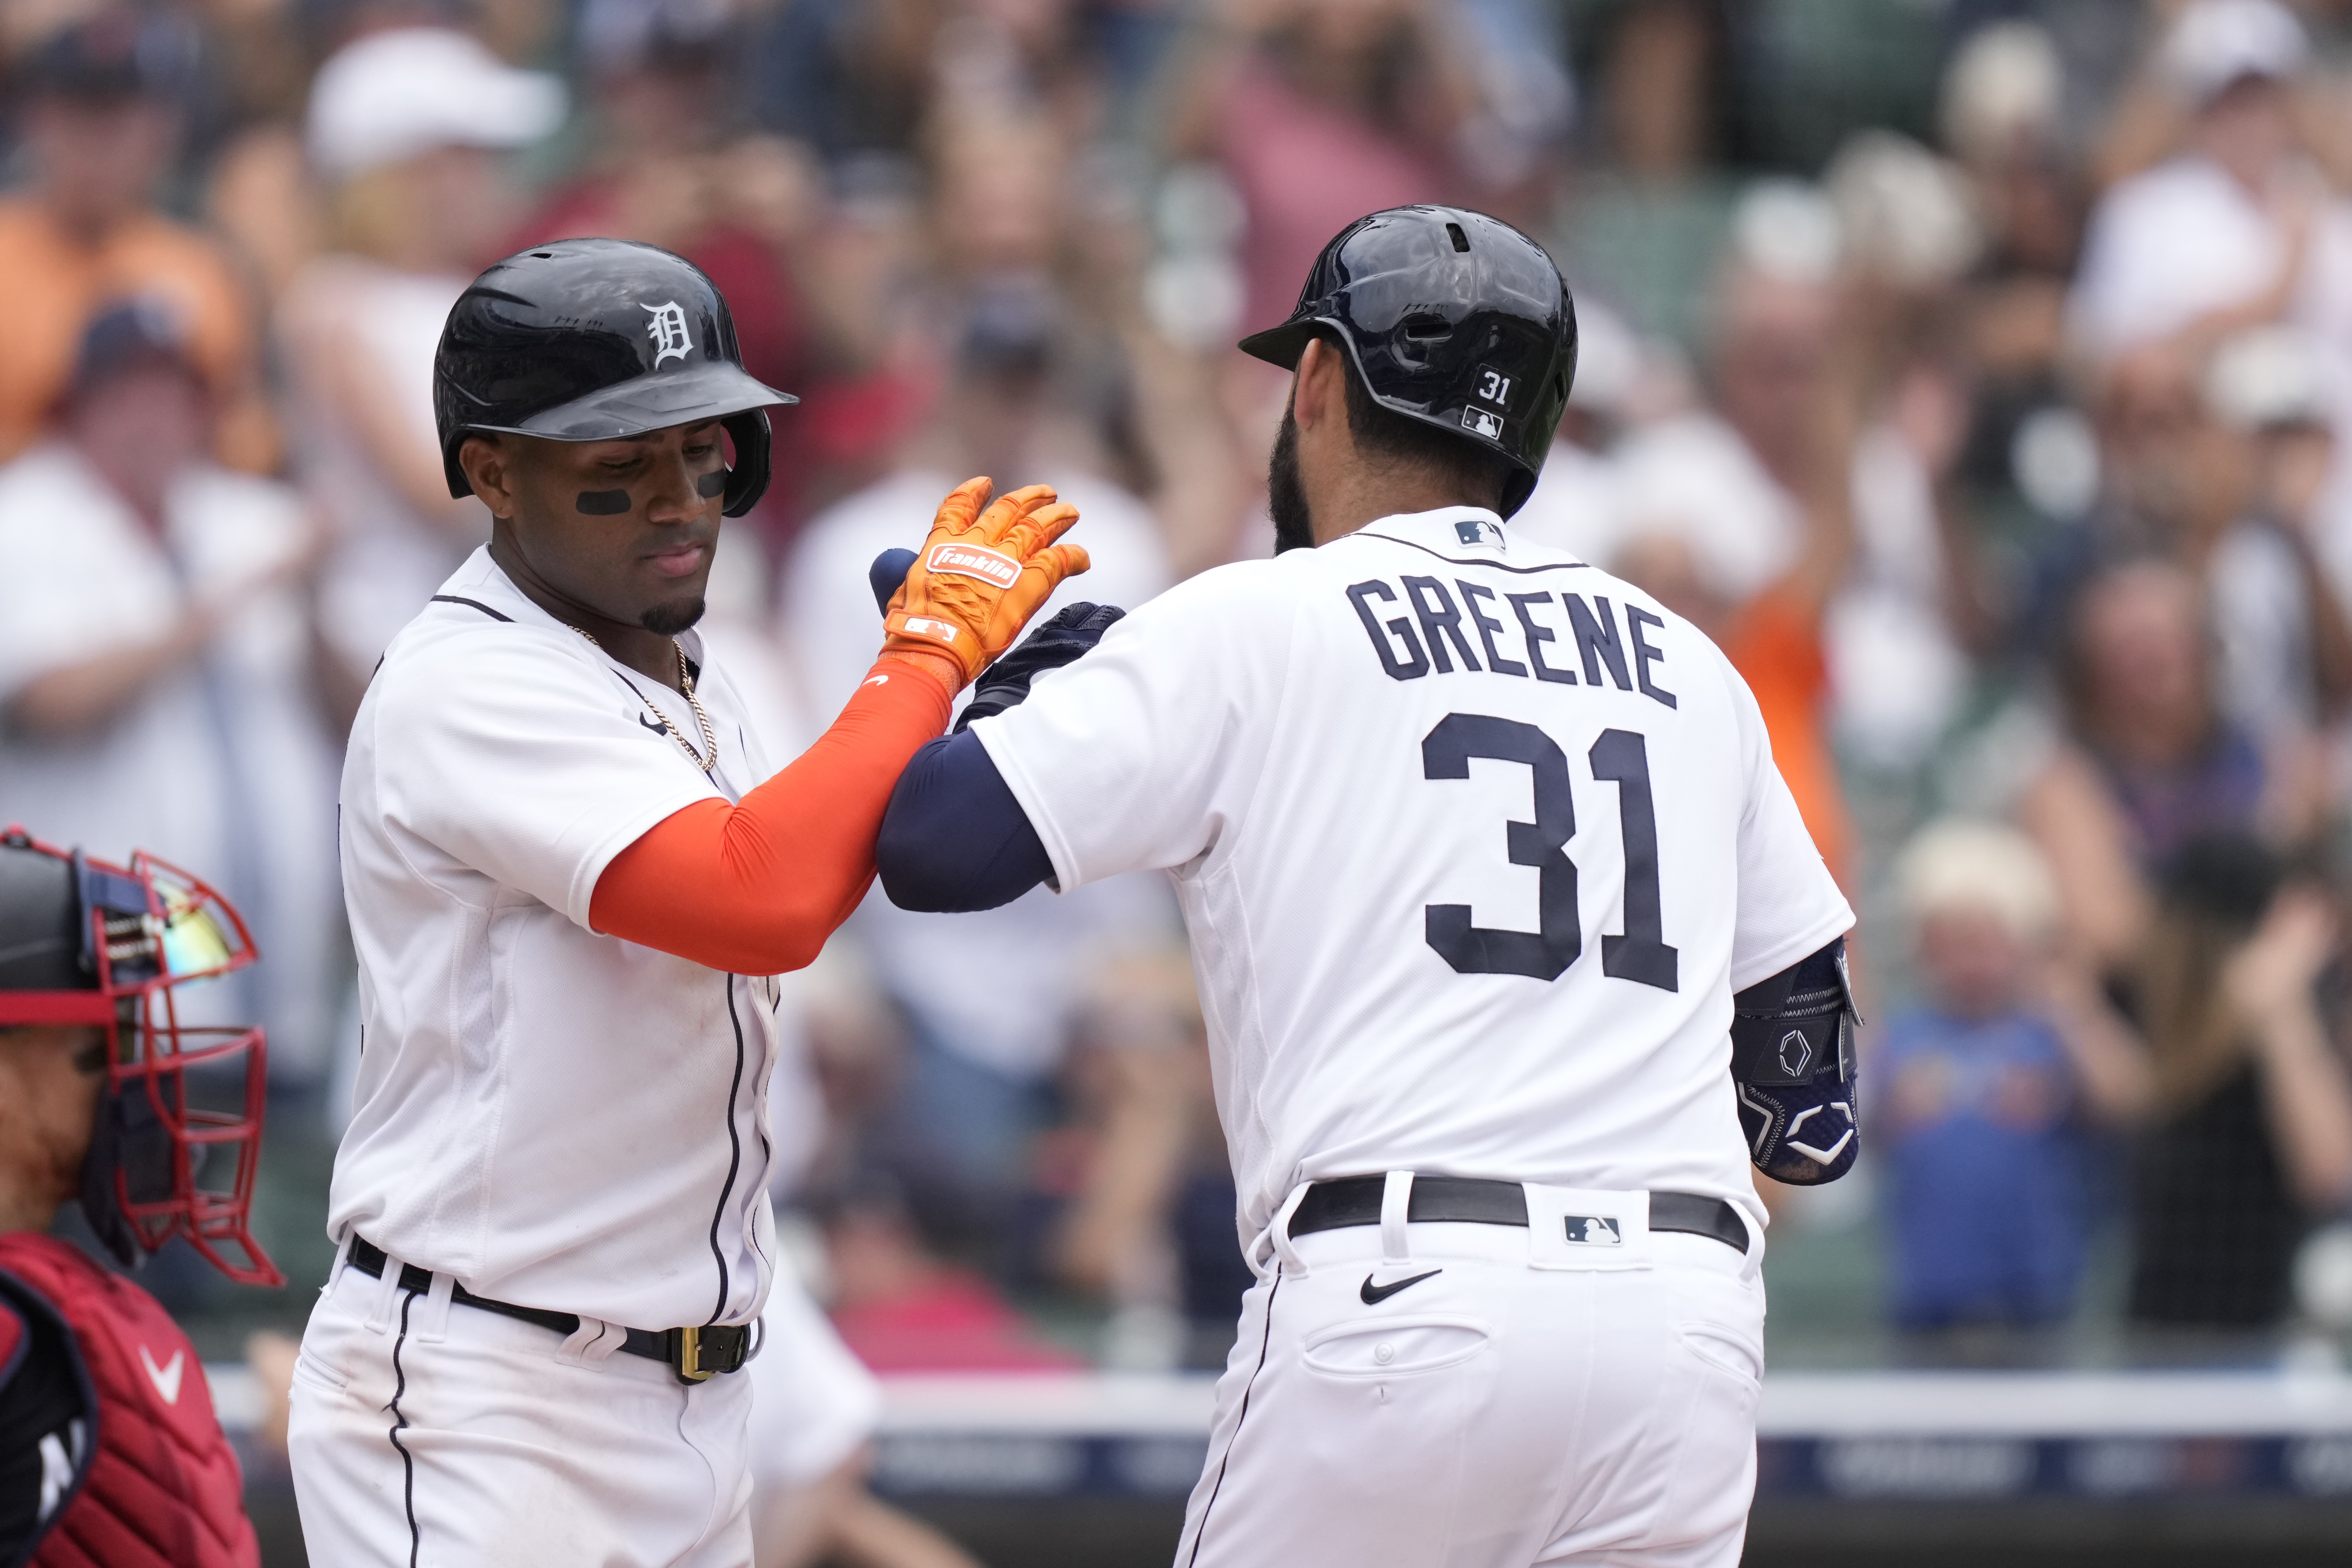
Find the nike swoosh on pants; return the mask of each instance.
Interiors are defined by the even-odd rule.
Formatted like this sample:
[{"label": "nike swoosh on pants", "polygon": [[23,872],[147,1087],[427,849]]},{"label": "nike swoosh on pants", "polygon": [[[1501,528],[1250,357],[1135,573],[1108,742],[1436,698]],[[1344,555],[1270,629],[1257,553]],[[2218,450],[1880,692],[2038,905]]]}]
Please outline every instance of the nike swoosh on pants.
[{"label": "nike swoosh on pants", "polygon": [[1372,1275],[1368,1274],[1360,1289],[1360,1298],[1367,1305],[1377,1304],[1410,1287],[1441,1273],[1443,1269],[1433,1269],[1380,1286],[1374,1284]]}]

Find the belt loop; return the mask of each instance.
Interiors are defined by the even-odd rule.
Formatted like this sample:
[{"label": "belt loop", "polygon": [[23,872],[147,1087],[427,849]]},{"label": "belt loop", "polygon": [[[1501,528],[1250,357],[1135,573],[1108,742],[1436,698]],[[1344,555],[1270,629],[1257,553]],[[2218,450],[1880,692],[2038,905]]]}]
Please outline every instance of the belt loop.
[{"label": "belt loop", "polygon": [[[1288,1227],[1297,1210],[1313,1185],[1312,1182],[1301,1182],[1294,1187],[1251,1250],[1250,1262],[1262,1281],[1279,1269],[1304,1276],[1308,1270],[1288,1235]],[[1276,1261],[1270,1265],[1261,1258],[1261,1249],[1270,1247]]]},{"label": "belt loop", "polygon": [[348,1267],[350,1255],[356,1233],[355,1228],[346,1231],[339,1242],[325,1284],[320,1289],[320,1294],[323,1297],[330,1293],[340,1279],[344,1269]]},{"label": "belt loop", "polygon": [[1734,1203],[1729,1205],[1748,1233],[1749,1243],[1741,1258],[1740,1275],[1744,1282],[1760,1283],[1761,1267],[1765,1251],[1764,1227],[1752,1217],[1744,1205]]},{"label": "belt loop", "polygon": [[1409,1260],[1408,1226],[1411,1195],[1415,1173],[1411,1171],[1389,1171],[1385,1176],[1380,1223],[1383,1263],[1391,1266]]},{"label": "belt loop", "polygon": [[421,1321],[414,1325],[414,1335],[420,1342],[437,1343],[446,1340],[451,1302],[457,1282],[453,1274],[435,1271]]},{"label": "belt loop", "polygon": [[371,1331],[381,1334],[389,1329],[394,1313],[394,1302],[399,1289],[402,1265],[386,1252],[381,1274],[377,1280],[365,1325]]},{"label": "belt loop", "polygon": [[580,1314],[577,1327],[557,1350],[558,1360],[600,1369],[624,1342],[624,1332],[603,1321]]}]

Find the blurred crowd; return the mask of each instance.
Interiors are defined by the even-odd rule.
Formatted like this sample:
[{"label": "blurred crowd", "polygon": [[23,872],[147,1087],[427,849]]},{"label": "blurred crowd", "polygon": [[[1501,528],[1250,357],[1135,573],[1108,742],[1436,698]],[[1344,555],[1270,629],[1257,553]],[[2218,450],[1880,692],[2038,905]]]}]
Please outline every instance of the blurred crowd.
[{"label": "blurred crowd", "polygon": [[[811,738],[856,684],[879,635],[864,573],[966,475],[1054,484],[1081,509],[1096,570],[1063,595],[1131,605],[1190,574],[1271,549],[1262,475],[1287,382],[1231,344],[1284,315],[1321,244],[1365,211],[1431,199],[1493,211],[1546,243],[1577,294],[1583,358],[1558,444],[1517,527],[1630,577],[1715,637],[1752,685],[1807,825],[1862,913],[1867,1204],[1880,1314],[1919,1355],[2040,1353],[2092,1313],[2164,1342],[2352,1323],[2352,872],[2342,853],[2352,778],[2352,4],[2317,0],[5,0],[6,186],[0,219],[0,816],[111,857],[141,847],[201,869],[252,916],[268,962],[221,1004],[268,1025],[278,1139],[332,1137],[360,1042],[335,868],[334,798],[343,731],[386,641],[488,532],[479,502],[450,498],[431,424],[430,363],[445,311],[481,265],[535,241],[604,233],[679,250],[726,292],[751,373],[803,399],[776,418],[778,483],[722,547],[706,632],[788,744]],[[1157,881],[1134,879],[971,917],[907,915],[876,896],[791,992],[798,1046],[772,1089],[796,1257],[853,1348],[876,1367],[1214,1364],[1245,1279],[1181,925]],[[1791,1247],[1835,1205],[1771,1193]],[[298,1272],[320,1238],[269,1237]]]}]

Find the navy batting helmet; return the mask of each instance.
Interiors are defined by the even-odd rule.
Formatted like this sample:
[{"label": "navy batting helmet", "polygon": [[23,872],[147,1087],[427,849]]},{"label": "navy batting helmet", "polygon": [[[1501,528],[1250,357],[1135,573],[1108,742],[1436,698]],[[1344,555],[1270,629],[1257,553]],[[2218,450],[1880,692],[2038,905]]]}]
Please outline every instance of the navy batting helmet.
[{"label": "navy batting helmet", "polygon": [[723,514],[740,517],[756,502],[769,483],[772,437],[766,408],[798,402],[747,374],[727,303],[707,275],[687,259],[656,247],[607,238],[574,238],[539,246],[500,260],[480,275],[451,309],[435,359],[435,411],[446,478],[453,498],[473,493],[456,455],[469,432],[516,434],[562,441],[610,440],[717,417],[731,438],[736,455],[724,489]]},{"label": "navy batting helmet", "polygon": [[1355,221],[1327,245],[1314,265],[1288,321],[1241,341],[1244,353],[1292,370],[1318,328],[1328,328],[1343,342],[1373,399],[1383,406],[1498,453],[1517,469],[1505,488],[1502,512],[1512,515],[1531,492],[1564,410],[1577,362],[1577,331],[1572,300],[1555,264],[1536,242],[1498,219],[1466,209],[1422,205],[1383,210]]}]

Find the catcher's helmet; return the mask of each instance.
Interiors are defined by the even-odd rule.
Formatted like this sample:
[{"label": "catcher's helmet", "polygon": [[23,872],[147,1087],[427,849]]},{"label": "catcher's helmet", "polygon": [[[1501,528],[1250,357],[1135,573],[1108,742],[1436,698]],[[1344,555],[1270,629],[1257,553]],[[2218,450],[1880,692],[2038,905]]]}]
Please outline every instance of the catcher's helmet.
[{"label": "catcher's helmet", "polygon": [[1292,370],[1318,326],[1332,329],[1346,345],[1370,395],[1383,406],[1498,452],[1517,469],[1505,488],[1502,514],[1514,514],[1532,490],[1566,404],[1576,364],[1577,335],[1572,300],[1555,264],[1537,243],[1497,219],[1466,209],[1423,205],[1381,210],[1349,225],[1318,256],[1288,321],[1241,341],[1244,353]]},{"label": "catcher's helmet", "polygon": [[510,433],[563,441],[611,440],[715,417],[721,419],[736,450],[724,491],[723,514],[740,517],[756,502],[769,483],[771,434],[766,407],[797,403],[746,373],[727,303],[708,277],[686,258],[652,246],[606,238],[575,238],[538,246],[498,262],[479,276],[451,309],[435,359],[435,413],[452,497],[473,493],[456,455],[470,432]]},{"label": "catcher's helmet", "polygon": [[142,853],[124,868],[47,846],[13,826],[0,831],[0,1028],[84,1025],[103,1032],[109,1077],[81,1175],[80,1203],[93,1233],[123,1267],[133,1268],[176,1234],[239,1283],[279,1286],[285,1279],[249,1234],[248,1215],[259,1149],[266,1080],[266,1047],[261,1029],[190,1026],[180,1023],[174,988],[245,968],[257,957],[242,920],[219,894],[194,879]]}]

